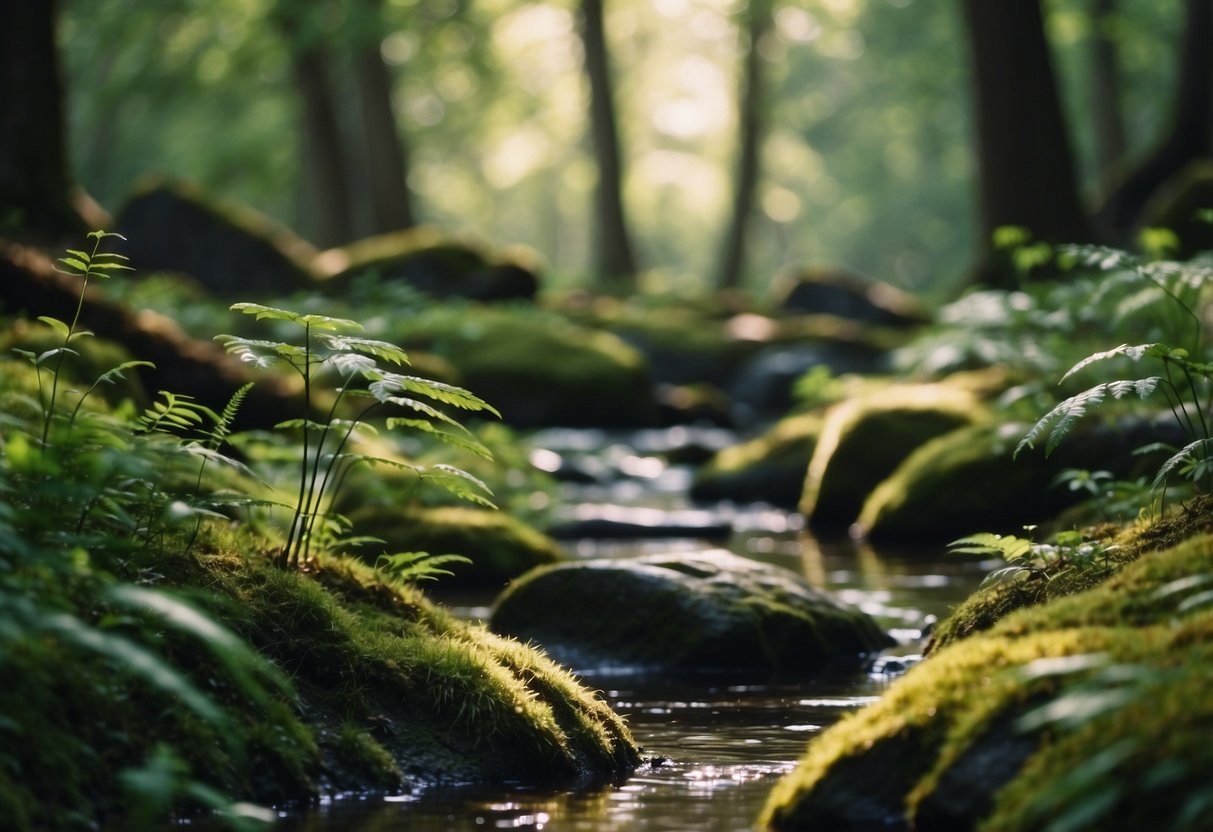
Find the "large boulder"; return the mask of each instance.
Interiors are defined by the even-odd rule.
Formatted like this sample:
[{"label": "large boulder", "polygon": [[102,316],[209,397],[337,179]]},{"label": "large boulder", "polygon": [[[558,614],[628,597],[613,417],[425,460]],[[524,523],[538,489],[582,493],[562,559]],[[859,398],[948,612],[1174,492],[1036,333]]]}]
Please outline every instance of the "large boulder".
[{"label": "large boulder", "polygon": [[975,532],[1018,533],[1024,525],[1044,524],[1086,497],[1085,492],[1059,486],[1056,478],[1067,469],[1106,471],[1121,479],[1131,480],[1158,466],[1161,451],[1145,457],[1135,451],[1154,442],[1186,445],[1173,421],[1147,418],[1104,423],[1090,422],[1079,424],[1053,454],[1047,455],[1039,449],[1012,454],[1029,425],[1021,423],[992,423],[967,426],[937,437],[918,448],[867,497],[856,524],[862,532],[874,540],[946,541]]},{"label": "large boulder", "polygon": [[482,301],[533,300],[538,290],[539,282],[533,257],[515,251],[509,256],[495,256],[474,243],[457,239],[428,226],[369,237],[322,253],[314,260],[314,267],[326,291],[344,294],[355,280],[364,277],[390,282],[404,282],[429,296],[441,299],[456,297]]},{"label": "large boulder", "polygon": [[761,679],[804,676],[832,663],[857,665],[864,655],[889,645],[889,638],[867,614],[844,606],[785,570],[717,550],[698,553],[648,556],[627,561],[600,559],[540,568],[515,582],[498,601],[491,620],[492,630],[538,644],[559,661],[576,668],[625,669],[656,673],[726,673]]},{"label": "large boulder", "polygon": [[813,527],[820,529],[845,529],[856,520],[868,496],[913,450],[927,441],[980,418],[985,409],[979,399],[966,390],[945,384],[913,384],[892,386],[842,403],[829,411],[806,475],[800,508]]},{"label": "large boulder", "polygon": [[781,508],[795,509],[800,499],[806,472],[820,433],[823,419],[817,412],[786,417],[756,437],[720,450],[705,464],[695,471],[690,491],[691,498],[700,501],[766,502]]},{"label": "large boulder", "polygon": [[658,423],[658,402],[647,363],[641,354],[610,333],[589,329],[538,311],[525,308],[478,307],[413,331],[406,346],[419,346],[437,354],[459,370],[462,385],[495,406],[505,422],[515,428],[564,427],[599,427],[622,428],[651,427]]},{"label": "large boulder", "polygon": [[892,285],[844,269],[818,266],[804,266],[786,269],[776,276],[772,289],[777,305],[787,311],[828,315],[883,326],[909,326],[926,322],[927,316],[920,303],[910,294]]},{"label": "large boulder", "polygon": [[313,284],[307,265],[316,254],[312,246],[276,222],[246,206],[219,201],[198,188],[183,182],[150,182],[129,199],[117,216],[117,230],[128,239],[123,248],[134,266],[142,272],[169,271],[187,274],[218,296],[240,301],[292,293]]},{"label": "large boulder", "polygon": [[1213,755],[1207,736],[1213,702],[1205,693],[1213,660],[1213,611],[1199,602],[1202,586],[1190,578],[1213,570],[1213,539],[1204,535],[1169,550],[1148,552],[1096,588],[1013,614],[985,634],[972,636],[928,657],[890,687],[880,701],[827,730],[810,745],[798,768],[774,789],[758,826],[781,830],[1037,829],[1050,828],[1119,830],[1202,828]]}]

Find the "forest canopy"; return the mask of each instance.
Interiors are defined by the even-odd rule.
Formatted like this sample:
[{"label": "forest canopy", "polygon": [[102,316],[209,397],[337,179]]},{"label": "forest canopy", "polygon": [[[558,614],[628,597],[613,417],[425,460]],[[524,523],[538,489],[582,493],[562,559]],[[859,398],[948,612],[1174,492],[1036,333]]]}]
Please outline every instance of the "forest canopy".
[{"label": "forest canopy", "polygon": [[[523,243],[542,253],[554,283],[578,285],[589,272],[595,182],[578,6],[570,2],[469,1],[238,0],[142,5],[119,0],[61,0],[59,28],[72,173],[85,190],[112,212],[148,174],[171,174],[265,212],[324,245],[314,163],[315,139],[303,127],[308,99],[299,66],[322,48],[351,193],[345,234],[353,238],[375,230],[368,193],[382,165],[371,169],[359,132],[359,54],[376,50],[390,73],[391,102],[408,165],[407,181],[417,219],[502,244]],[[808,4],[775,3],[755,48],[766,80],[760,104],[760,161],[742,284],[760,291],[786,262],[842,264],[929,296],[949,293],[970,263],[978,239],[968,43],[958,4],[903,0],[824,0]],[[723,0],[618,0],[606,4],[604,16],[621,150],[621,188],[645,288],[696,291],[710,288],[730,207],[748,9],[762,5]],[[1142,155],[1166,124],[1184,19],[1180,0],[1104,2],[1053,0],[1044,4],[1045,25],[1085,200],[1095,203],[1110,173],[1099,152],[1092,56],[1103,39],[1115,44],[1123,119],[1122,161]]]}]

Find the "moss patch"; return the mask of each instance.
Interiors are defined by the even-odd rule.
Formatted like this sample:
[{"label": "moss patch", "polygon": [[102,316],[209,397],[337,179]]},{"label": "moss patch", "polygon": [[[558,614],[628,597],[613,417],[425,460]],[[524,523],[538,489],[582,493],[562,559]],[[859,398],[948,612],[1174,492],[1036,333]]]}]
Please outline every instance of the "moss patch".
[{"label": "moss patch", "polygon": [[800,509],[816,527],[823,528],[845,528],[856,520],[867,497],[914,449],[930,439],[950,431],[981,417],[982,405],[971,393],[942,384],[893,386],[857,399],[848,400],[829,411],[807,472]]},{"label": "moss patch", "polygon": [[765,501],[781,507],[795,508],[799,500],[807,468],[818,438],[823,420],[820,414],[812,413],[785,417],[758,437],[724,449],[696,471],[691,489],[691,497],[701,500]]}]

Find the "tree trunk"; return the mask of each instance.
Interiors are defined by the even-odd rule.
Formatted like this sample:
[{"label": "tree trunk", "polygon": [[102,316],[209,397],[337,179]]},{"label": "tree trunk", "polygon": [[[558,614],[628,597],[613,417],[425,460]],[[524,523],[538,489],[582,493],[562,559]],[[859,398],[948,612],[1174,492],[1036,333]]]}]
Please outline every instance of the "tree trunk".
[{"label": "tree trunk", "polygon": [[1090,17],[1092,32],[1090,62],[1090,88],[1095,144],[1096,163],[1100,180],[1105,182],[1119,164],[1125,153],[1127,144],[1122,104],[1122,87],[1117,54],[1117,41],[1113,29],[1118,15],[1117,0],[1090,0]]},{"label": "tree trunk", "polygon": [[293,52],[292,59],[295,82],[303,102],[305,151],[312,188],[312,199],[308,208],[313,220],[313,240],[319,247],[327,248],[347,243],[354,238],[348,180],[337,116],[329,87],[328,61],[321,46],[315,45],[301,48]]},{"label": "tree trunk", "polygon": [[407,183],[407,153],[395,116],[392,98],[392,78],[380,52],[379,22],[381,15],[381,0],[364,0],[367,6],[365,13],[371,16],[374,23],[370,29],[376,34],[366,42],[355,44],[354,66],[359,106],[361,112],[371,195],[372,233],[381,233],[410,228],[416,224],[414,209]]},{"label": "tree trunk", "polygon": [[1164,183],[1194,160],[1213,155],[1213,21],[1213,0],[1188,0],[1183,44],[1181,49],[1176,97],[1171,122],[1166,134],[1151,152],[1116,185],[1097,214],[1097,223],[1116,241],[1126,244],[1135,229],[1141,213],[1150,198]]},{"label": "tree trunk", "polygon": [[1078,194],[1075,172],[1038,0],[962,0],[973,60],[982,242],[980,259],[975,276],[979,281],[999,286],[1015,285],[1017,277],[1008,264],[1000,262],[992,245],[992,233],[1001,226],[1025,226],[1037,240],[1049,242],[1085,242],[1092,237]]},{"label": "tree trunk", "polygon": [[58,244],[64,237],[80,236],[85,223],[71,202],[72,181],[68,171],[63,108],[63,92],[56,46],[56,3],[52,0],[8,0],[0,5],[0,109],[6,122],[0,132],[0,234],[42,243]]},{"label": "tree trunk", "polygon": [[637,269],[625,220],[621,189],[621,167],[617,128],[612,97],[612,86],[607,55],[605,25],[602,0],[582,0],[582,32],[585,49],[585,68],[589,81],[591,97],[591,126],[594,151],[597,163],[595,266],[600,280],[619,283],[634,289]]},{"label": "tree trunk", "polygon": [[766,0],[752,0],[746,10],[748,46],[745,53],[739,102],[739,151],[735,171],[732,213],[722,252],[717,286],[722,289],[736,288],[741,283],[750,221],[760,174],[760,152],[763,133],[763,117],[765,90],[765,80],[762,58],[758,47],[770,24],[770,10]]}]

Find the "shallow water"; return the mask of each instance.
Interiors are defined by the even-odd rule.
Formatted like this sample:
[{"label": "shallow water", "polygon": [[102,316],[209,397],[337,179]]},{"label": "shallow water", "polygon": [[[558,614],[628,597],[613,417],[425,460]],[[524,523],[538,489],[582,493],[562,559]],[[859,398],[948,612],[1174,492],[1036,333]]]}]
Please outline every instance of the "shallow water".
[{"label": "shallow water", "polygon": [[[581,832],[633,829],[706,832],[750,830],[773,785],[793,768],[813,736],[846,713],[876,699],[902,665],[912,663],[921,648],[923,630],[976,589],[990,565],[947,555],[944,546],[918,551],[874,548],[845,539],[821,541],[801,531],[797,516],[763,506],[713,506],[713,515],[727,518],[736,531],[723,545],[736,553],[784,567],[875,616],[900,641],[872,668],[790,684],[749,685],[717,680],[673,681],[597,675],[589,668],[577,669],[583,680],[625,717],[648,762],[622,783],[552,791],[521,788],[434,789],[415,796],[336,799],[302,813],[284,813],[277,829],[302,832],[399,832],[403,830],[466,832],[491,829],[544,829]],[[596,465],[633,472],[602,485],[584,485],[568,489],[560,498],[569,507],[615,506],[678,512],[693,509],[684,499],[689,473],[628,451],[629,445],[575,433],[561,434],[566,443],[581,443]],[[575,556],[629,558],[651,552],[708,548],[703,541],[664,540],[620,542],[583,541],[568,546]],[[441,593],[436,598],[469,619],[488,618],[490,596]]]}]

